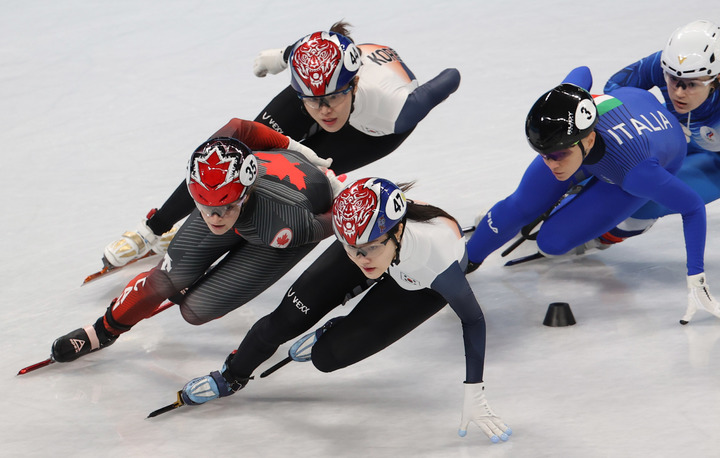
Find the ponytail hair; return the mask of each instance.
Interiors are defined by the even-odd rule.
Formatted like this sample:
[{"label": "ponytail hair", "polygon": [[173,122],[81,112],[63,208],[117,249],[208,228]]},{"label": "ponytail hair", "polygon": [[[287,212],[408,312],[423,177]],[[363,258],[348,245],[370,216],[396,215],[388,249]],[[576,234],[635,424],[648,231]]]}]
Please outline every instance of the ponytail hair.
[{"label": "ponytail hair", "polygon": [[329,31],[337,33],[346,37],[354,43],[352,39],[349,34],[349,29],[352,25],[342,19],[332,25]]},{"label": "ponytail hair", "polygon": [[[419,222],[425,222],[438,217],[445,217],[455,222],[459,227],[459,224],[455,218],[444,210],[438,207],[428,204],[417,203],[408,199],[407,202],[408,206],[407,207],[406,219]],[[398,186],[404,193],[415,185],[415,181],[404,183],[398,183]]]}]

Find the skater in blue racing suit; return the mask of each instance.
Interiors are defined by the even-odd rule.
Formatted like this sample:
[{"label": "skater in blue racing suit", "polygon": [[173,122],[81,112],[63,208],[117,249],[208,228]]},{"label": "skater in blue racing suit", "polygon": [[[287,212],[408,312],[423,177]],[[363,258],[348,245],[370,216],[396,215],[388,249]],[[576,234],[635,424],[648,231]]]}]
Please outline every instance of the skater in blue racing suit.
[{"label": "skater in blue racing suit", "polygon": [[526,122],[526,133],[529,143],[539,155],[532,161],[515,192],[492,207],[482,219],[468,244],[469,260],[477,266],[491,253],[514,237],[522,228],[550,208],[575,184],[591,178],[584,191],[545,220],[537,236],[538,249],[544,254],[560,255],[605,233],[630,216],[649,201],[656,201],[682,215],[685,242],[689,295],[687,312],[681,321],[686,323],[700,306],[720,317],[720,304],[709,295],[704,274],[704,251],[706,235],[706,219],[704,201],[692,188],[675,176],[686,156],[686,139],[678,120],[648,91],[632,88],[621,88],[608,94],[592,97],[587,91],[592,85],[592,77],[587,67],[579,67],[571,72],[562,84],[543,95],[530,110]]},{"label": "skater in blue racing suit", "polygon": [[[687,156],[676,176],[697,192],[706,204],[710,203],[720,198],[720,93],[718,89],[720,85],[720,28],[712,22],[699,20],[679,28],[673,33],[664,49],[627,66],[612,76],[605,85],[604,91],[608,93],[622,87],[635,87],[648,90],[654,88],[659,89],[665,101],[666,108],[681,124],[688,142]],[[615,243],[647,231],[658,218],[678,212],[651,200],[620,225],[601,237],[599,241],[609,247],[609,243]]]}]

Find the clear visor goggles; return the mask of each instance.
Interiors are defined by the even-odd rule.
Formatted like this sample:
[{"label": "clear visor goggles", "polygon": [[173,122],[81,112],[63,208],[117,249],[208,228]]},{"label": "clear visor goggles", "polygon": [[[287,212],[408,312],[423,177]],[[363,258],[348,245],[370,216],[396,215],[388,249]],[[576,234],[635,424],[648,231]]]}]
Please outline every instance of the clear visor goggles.
[{"label": "clear visor goggles", "polygon": [[322,96],[307,96],[298,94],[298,98],[304,103],[306,107],[313,109],[320,109],[324,105],[330,108],[334,108],[342,102],[347,94],[355,87],[351,83],[347,88]]},{"label": "clear visor goggles", "polygon": [[360,255],[367,258],[371,258],[378,255],[382,252],[382,248],[386,246],[391,239],[389,236],[382,241],[373,242],[360,246],[356,246],[343,243],[343,246],[348,256],[352,257],[356,257]]},{"label": "clear visor goggles", "polygon": [[682,89],[689,94],[697,93],[714,82],[717,78],[717,75],[707,80],[703,80],[695,78],[681,78],[670,74],[664,71],[664,78],[669,88],[674,89],[672,90]]},{"label": "clear visor goggles", "polygon": [[201,213],[208,217],[216,215],[222,218],[232,212],[239,211],[246,200],[247,196],[246,195],[236,201],[226,205],[220,206],[209,206],[205,205],[195,202],[196,207],[200,210]]}]

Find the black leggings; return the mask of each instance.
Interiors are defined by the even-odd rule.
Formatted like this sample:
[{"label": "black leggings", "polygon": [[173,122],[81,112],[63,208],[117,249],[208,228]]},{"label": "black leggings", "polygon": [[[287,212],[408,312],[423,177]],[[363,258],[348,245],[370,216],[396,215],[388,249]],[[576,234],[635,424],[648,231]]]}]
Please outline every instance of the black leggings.
[{"label": "black leggings", "polygon": [[447,302],[442,296],[429,289],[413,291],[403,290],[391,277],[382,277],[377,283],[367,279],[356,265],[350,260],[341,244],[336,241],[303,273],[287,292],[276,310],[256,322],[240,345],[230,365],[231,372],[239,377],[249,377],[256,368],[274,354],[280,345],[303,334],[321,321],[325,315],[351,298],[372,287],[347,316],[338,321],[319,338],[312,351],[312,362],[322,372],[330,372],[356,363],[380,351],[395,342],[443,308]]},{"label": "black leggings", "polygon": [[[199,325],[227,314],[253,299],[281,278],[311,251],[318,243],[313,243],[291,248],[279,249],[263,245],[250,244],[232,231],[218,237],[211,232],[196,209],[181,228],[169,248],[167,256],[160,261],[160,265],[170,258],[173,266],[169,271],[160,270],[155,274],[167,276],[167,290],[163,294],[178,304],[184,319],[191,324]],[[204,273],[219,258],[223,258],[209,272]],[[173,294],[186,288],[185,293],[179,296]]]},{"label": "black leggings", "polygon": [[296,140],[304,140],[303,144],[314,150],[321,157],[325,158],[329,157],[333,158],[332,170],[337,174],[346,173],[371,163],[389,154],[399,147],[411,133],[415,127],[403,133],[380,136],[371,136],[363,133],[350,126],[349,122],[337,132],[330,133],[319,128],[310,115],[306,113],[293,88],[289,86],[272,99],[255,121],[269,126]]}]

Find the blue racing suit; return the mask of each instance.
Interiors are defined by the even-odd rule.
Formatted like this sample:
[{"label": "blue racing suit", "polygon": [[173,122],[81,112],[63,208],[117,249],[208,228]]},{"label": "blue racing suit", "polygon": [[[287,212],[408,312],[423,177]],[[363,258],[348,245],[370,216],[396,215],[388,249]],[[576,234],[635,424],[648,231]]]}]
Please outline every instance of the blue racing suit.
[{"label": "blue racing suit", "polygon": [[[589,177],[596,177],[596,182],[581,194],[553,214],[543,224],[537,236],[538,247],[542,252],[552,255],[562,254],[610,230],[634,213],[649,201],[655,201],[682,215],[686,248],[688,275],[704,272],[704,250],[706,235],[706,218],[703,200],[693,189],[675,176],[686,156],[686,139],[678,120],[648,91],[632,88],[621,88],[608,94],[595,97],[599,118],[596,128],[596,141],[574,178],[558,182],[540,156],[536,157],[527,169],[517,189],[505,199],[495,204],[483,218],[468,243],[469,260],[477,264],[515,236],[523,226],[531,222],[558,201],[570,187]],[[585,67],[579,67],[569,74],[564,81],[589,89],[593,83],[590,71]]]},{"label": "blue racing suit", "polygon": [[[629,65],[612,76],[605,85],[604,92],[609,93],[621,87],[634,87],[644,89],[658,88],[666,101],[666,108],[682,124],[688,138],[688,155],[677,174],[678,178],[685,182],[698,193],[706,204],[720,198],[720,126],[720,91],[714,89],[705,101],[697,108],[688,113],[682,114],[677,113],[670,100],[660,61],[662,52],[660,51]],[[677,212],[657,202],[649,202],[631,216],[638,219],[654,219]]]}]

